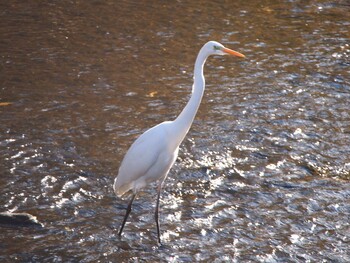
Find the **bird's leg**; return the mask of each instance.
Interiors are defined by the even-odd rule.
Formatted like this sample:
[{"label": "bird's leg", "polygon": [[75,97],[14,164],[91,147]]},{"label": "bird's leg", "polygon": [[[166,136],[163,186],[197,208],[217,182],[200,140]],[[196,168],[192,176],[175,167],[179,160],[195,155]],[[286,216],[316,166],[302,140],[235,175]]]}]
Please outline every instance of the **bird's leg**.
[{"label": "bird's leg", "polygon": [[160,183],[157,190],[157,198],[155,214],[155,219],[157,228],[158,242],[160,244],[161,244],[160,235],[159,218],[159,210],[160,196],[162,185],[162,183]]},{"label": "bird's leg", "polygon": [[133,195],[128,205],[125,216],[124,217],[123,222],[122,224],[119,232],[118,235],[121,236],[122,232],[128,217],[131,211],[131,207],[134,200],[136,196],[136,194],[133,194]]}]

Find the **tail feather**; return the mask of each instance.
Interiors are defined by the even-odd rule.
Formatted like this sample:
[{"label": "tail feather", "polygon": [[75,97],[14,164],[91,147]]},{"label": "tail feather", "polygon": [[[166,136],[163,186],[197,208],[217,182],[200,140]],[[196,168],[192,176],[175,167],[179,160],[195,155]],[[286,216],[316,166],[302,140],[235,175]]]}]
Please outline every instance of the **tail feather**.
[{"label": "tail feather", "polygon": [[118,178],[118,176],[115,180],[113,187],[115,194],[119,197],[121,197],[126,193],[131,190],[130,185],[131,184],[127,184],[121,185],[119,184],[117,178]]}]

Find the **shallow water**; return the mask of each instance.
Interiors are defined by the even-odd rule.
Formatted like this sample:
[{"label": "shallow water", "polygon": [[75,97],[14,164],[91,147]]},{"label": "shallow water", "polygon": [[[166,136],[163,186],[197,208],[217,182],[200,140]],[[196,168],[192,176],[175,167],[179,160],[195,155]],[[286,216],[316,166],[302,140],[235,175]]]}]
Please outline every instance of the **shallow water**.
[{"label": "shallow water", "polygon": [[[66,1],[49,3],[1,2],[0,22],[1,87],[0,106],[0,206],[2,211],[29,212],[46,225],[43,229],[1,227],[0,258],[2,262],[191,262],[195,261],[216,262],[349,262],[350,216],[350,116],[348,103],[350,98],[350,7],[348,1],[231,1],[194,3],[154,1],[147,3],[106,1],[102,3],[89,1]],[[146,129],[162,121],[174,119],[184,106],[190,95],[194,60],[199,49],[207,40],[216,40],[246,55],[246,59],[223,57],[208,59],[205,70],[207,89],[192,128],[181,147],[178,160],[168,176],[162,195],[161,206],[161,225],[163,246],[157,247],[153,213],[156,195],[154,187],[147,188],[137,199],[121,239],[116,236],[128,201],[114,197],[112,185],[122,158],[130,144]]]}]

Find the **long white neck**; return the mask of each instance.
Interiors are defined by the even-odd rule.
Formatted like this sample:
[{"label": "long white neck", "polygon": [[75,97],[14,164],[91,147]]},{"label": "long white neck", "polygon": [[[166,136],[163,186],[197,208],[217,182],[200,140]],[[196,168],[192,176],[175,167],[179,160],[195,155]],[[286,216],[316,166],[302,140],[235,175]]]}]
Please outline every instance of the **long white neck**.
[{"label": "long white neck", "polygon": [[190,99],[185,107],[177,118],[173,122],[172,126],[173,132],[175,132],[177,136],[176,141],[177,147],[181,143],[184,138],[189,130],[199,107],[204,92],[205,86],[205,79],[203,73],[203,68],[208,55],[200,51],[198,55],[195,63],[194,72],[194,82],[192,90],[192,94]]}]

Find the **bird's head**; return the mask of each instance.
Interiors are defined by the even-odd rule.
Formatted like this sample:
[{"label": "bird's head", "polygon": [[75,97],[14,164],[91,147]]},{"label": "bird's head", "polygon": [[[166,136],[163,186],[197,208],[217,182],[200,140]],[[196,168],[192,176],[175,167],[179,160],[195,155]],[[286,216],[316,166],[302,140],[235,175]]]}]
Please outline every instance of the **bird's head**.
[{"label": "bird's head", "polygon": [[208,55],[231,55],[243,58],[246,56],[238,52],[225,47],[220,43],[215,41],[210,41],[206,43],[203,48],[208,52]]}]

